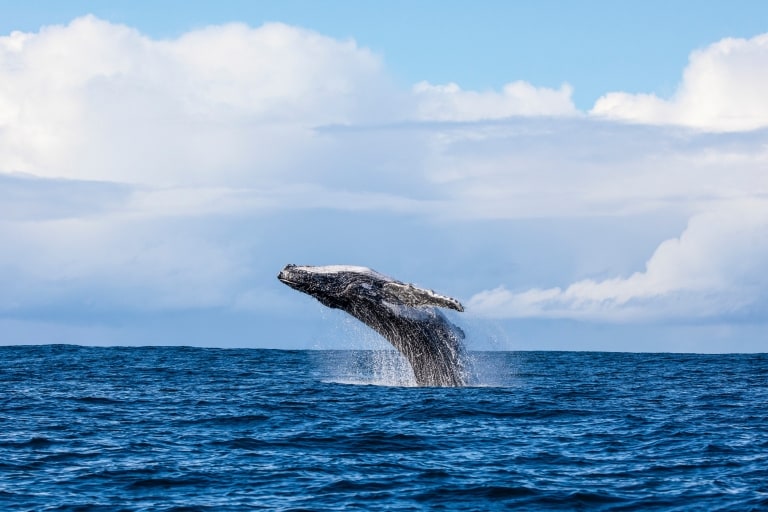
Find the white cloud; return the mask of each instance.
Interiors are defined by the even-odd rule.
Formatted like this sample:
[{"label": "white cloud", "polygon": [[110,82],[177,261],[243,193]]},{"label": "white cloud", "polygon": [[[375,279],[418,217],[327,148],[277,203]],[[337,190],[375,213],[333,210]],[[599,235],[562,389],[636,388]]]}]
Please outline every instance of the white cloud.
[{"label": "white cloud", "polygon": [[496,317],[536,317],[608,320],[643,320],[665,318],[697,318],[739,316],[768,313],[768,201],[748,201],[699,214],[692,218],[682,236],[662,242],[647,262],[644,270],[628,276],[602,280],[582,279],[565,288],[533,289],[514,293],[503,287],[478,293],[469,301],[468,309],[480,315]]},{"label": "white cloud", "polygon": [[502,122],[449,125],[433,128],[432,149],[425,167],[436,189],[440,190],[452,216],[498,219],[638,214],[674,210],[688,216],[721,201],[735,201],[768,195],[768,181],[764,178],[768,164],[768,132],[762,131],[739,134],[704,134],[681,128],[630,125],[592,119],[516,119]]},{"label": "white cloud", "polygon": [[724,39],[692,54],[683,75],[682,81],[673,97],[667,100],[652,94],[631,94],[620,92],[609,93],[599,99],[590,114],[606,118],[653,124],[674,124],[715,131],[730,131],[749,130],[768,126],[768,97],[765,93],[768,88],[768,34],[763,34],[749,39]]},{"label": "white cloud", "polygon": [[505,85],[501,92],[492,91],[480,92],[461,89],[455,82],[444,85],[433,85],[427,82],[421,82],[415,85],[413,90],[417,104],[416,118],[424,120],[457,121],[473,121],[485,119],[498,119],[514,116],[571,116],[579,114],[571,99],[572,89],[569,85],[565,84],[558,89],[538,88],[524,81],[517,81]]},{"label": "white cloud", "polygon": [[160,184],[206,184],[269,178],[292,167],[302,154],[313,152],[312,126],[327,123],[346,123],[387,119],[395,113],[395,101],[379,58],[351,41],[338,41],[310,31],[279,24],[268,24],[255,29],[239,24],[216,26],[193,31],[173,40],[153,40],[128,27],[85,16],[65,26],[44,27],[39,33],[14,33],[0,39],[0,170],[45,176]]},{"label": "white cloud", "polygon": [[[768,131],[705,133],[662,123],[730,129],[722,120],[740,116],[748,102],[761,120],[764,96],[746,94],[764,86],[763,67],[750,75],[736,57],[754,64],[762,53],[755,39],[718,52],[722,42],[693,56],[678,96],[671,102],[623,96],[612,114],[595,107],[602,119],[578,114],[568,85],[553,90],[515,81],[499,91],[480,92],[423,82],[409,91],[395,91],[379,57],[353,43],[277,23],[255,28],[234,24],[198,29],[171,40],[153,40],[130,28],[85,16],[65,25],[0,38],[0,281],[0,313],[59,306],[135,311],[198,308],[263,311],[280,303],[274,273],[284,258],[307,255],[349,262],[347,254],[384,261],[418,260],[428,272],[439,257],[447,268],[460,268],[461,262],[482,260],[483,268],[471,272],[485,283],[466,290],[495,285],[519,245],[536,245],[549,234],[529,229],[527,239],[504,240],[508,222],[524,223],[533,218],[572,222],[599,217],[649,216],[649,225],[663,217],[692,218],[683,236],[661,244],[643,272],[612,279],[556,268],[568,258],[553,258],[535,276],[565,276],[566,289],[508,281],[515,293],[502,288],[479,294],[469,303],[479,313],[498,316],[563,317],[607,319],[742,313],[762,307],[766,256],[764,202],[768,194]],[[503,241],[497,254],[466,242],[452,229],[457,219]],[[594,268],[638,268],[640,255],[630,264],[594,254],[589,240],[567,240]],[[361,218],[335,237],[335,248],[311,223],[320,211],[332,218]],[[693,108],[715,89],[709,77],[736,77],[721,87],[735,97],[714,102],[712,110]],[[381,235],[382,245],[373,253],[359,243],[359,230]],[[650,123],[646,125],[615,122],[611,117]],[[434,240],[454,249],[438,253]],[[712,74],[706,76],[704,56],[711,61]],[[554,242],[539,244],[547,250],[558,250]],[[547,260],[529,253],[528,263]],[[643,104],[635,112],[624,100]]]},{"label": "white cloud", "polygon": [[[367,125],[418,120],[461,121],[522,116],[557,116],[577,114],[568,84],[558,89],[537,88],[523,81],[508,84],[499,92],[462,91],[456,84],[443,85],[417,84],[412,91],[396,91],[379,57],[350,41],[339,41],[308,30],[271,22],[255,29],[239,23],[197,29],[171,40],[153,40],[132,28],[85,16],[63,26],[44,27],[37,33],[14,32],[0,41],[0,172],[19,172],[46,177],[109,181],[156,186],[258,186],[317,177],[317,165],[330,158],[332,166],[344,162],[332,140],[315,130],[320,125]],[[396,150],[401,153],[414,143],[400,135]],[[366,157],[372,159],[375,148],[366,146]],[[320,169],[331,173],[338,177],[338,169]],[[356,148],[342,148],[354,155]]]}]

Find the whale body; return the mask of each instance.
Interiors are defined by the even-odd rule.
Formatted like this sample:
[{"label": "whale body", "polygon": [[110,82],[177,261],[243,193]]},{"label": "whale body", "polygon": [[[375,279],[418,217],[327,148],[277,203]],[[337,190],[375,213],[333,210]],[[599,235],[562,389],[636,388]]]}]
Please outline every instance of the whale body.
[{"label": "whale body", "polygon": [[395,280],[366,267],[340,265],[324,266],[300,266],[289,264],[277,275],[280,281],[297,290],[312,296],[328,307],[343,310],[372,328],[390,342],[410,363],[418,386],[464,386],[467,382],[467,373],[465,365],[465,352],[462,341],[464,337],[463,331],[451,322],[439,311],[438,306],[463,312],[463,307],[458,300],[421,288]]}]

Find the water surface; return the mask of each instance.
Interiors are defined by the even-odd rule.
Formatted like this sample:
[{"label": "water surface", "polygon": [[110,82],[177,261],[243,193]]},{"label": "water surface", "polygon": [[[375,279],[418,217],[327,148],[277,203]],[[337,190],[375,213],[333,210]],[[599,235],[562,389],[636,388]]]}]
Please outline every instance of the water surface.
[{"label": "water surface", "polygon": [[572,509],[597,510],[768,510],[768,355],[677,355],[557,352],[502,352],[473,354],[477,386],[462,388],[420,388],[411,386],[407,369],[388,353],[177,348],[91,348],[68,346],[0,347],[0,508],[7,510],[419,510]]}]

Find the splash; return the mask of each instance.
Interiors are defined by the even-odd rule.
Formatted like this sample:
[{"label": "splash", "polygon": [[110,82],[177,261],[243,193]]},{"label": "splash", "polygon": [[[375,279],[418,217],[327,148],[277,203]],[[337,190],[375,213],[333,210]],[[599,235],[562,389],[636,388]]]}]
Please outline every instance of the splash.
[{"label": "splash", "polygon": [[[315,378],[327,383],[397,387],[419,387],[407,360],[396,350],[378,347],[373,350],[322,350],[313,353]],[[483,351],[467,353],[465,364],[467,375],[465,387],[493,387],[506,388],[520,386],[519,367],[519,358],[508,352]]]},{"label": "splash", "polygon": [[327,350],[317,355],[317,367],[320,372],[319,376],[323,381],[347,384],[351,384],[408,387],[416,387],[417,383],[412,369],[406,358],[391,346],[386,340],[371,329],[350,318],[344,317],[339,327],[343,338],[348,341],[344,344],[355,348],[348,350]]},{"label": "splash", "polygon": [[352,351],[340,351],[328,352],[324,354],[324,363],[325,369],[322,381],[345,384],[403,387],[416,387],[417,383],[407,360],[394,350],[356,350]]},{"label": "splash", "polygon": [[[329,323],[335,323],[336,346],[350,347],[350,349],[334,350],[327,347],[317,346],[319,350],[313,353],[315,377],[323,382],[344,384],[401,387],[418,387],[412,368],[407,359],[390,345],[384,338],[367,326],[345,315],[329,315],[324,318]],[[496,330],[490,330],[486,327],[470,323],[466,330],[468,346],[488,346],[491,350],[473,351],[463,354],[463,360],[465,387],[516,387],[519,383],[519,358],[512,355],[506,347],[510,343]]]}]

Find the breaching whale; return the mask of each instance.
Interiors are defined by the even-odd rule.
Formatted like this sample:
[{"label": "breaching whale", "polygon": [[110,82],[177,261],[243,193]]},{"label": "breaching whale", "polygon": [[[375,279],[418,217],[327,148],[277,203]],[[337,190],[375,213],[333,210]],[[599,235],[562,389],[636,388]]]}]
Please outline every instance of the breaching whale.
[{"label": "breaching whale", "polygon": [[297,290],[314,297],[325,306],[343,310],[372,328],[389,341],[410,362],[417,384],[421,386],[462,386],[466,384],[465,352],[462,341],[464,337],[463,331],[447,319],[437,308],[442,307],[462,312],[463,307],[458,300],[421,288],[395,280],[366,267],[334,265],[330,266],[300,266],[289,264],[277,275],[280,281]]}]

